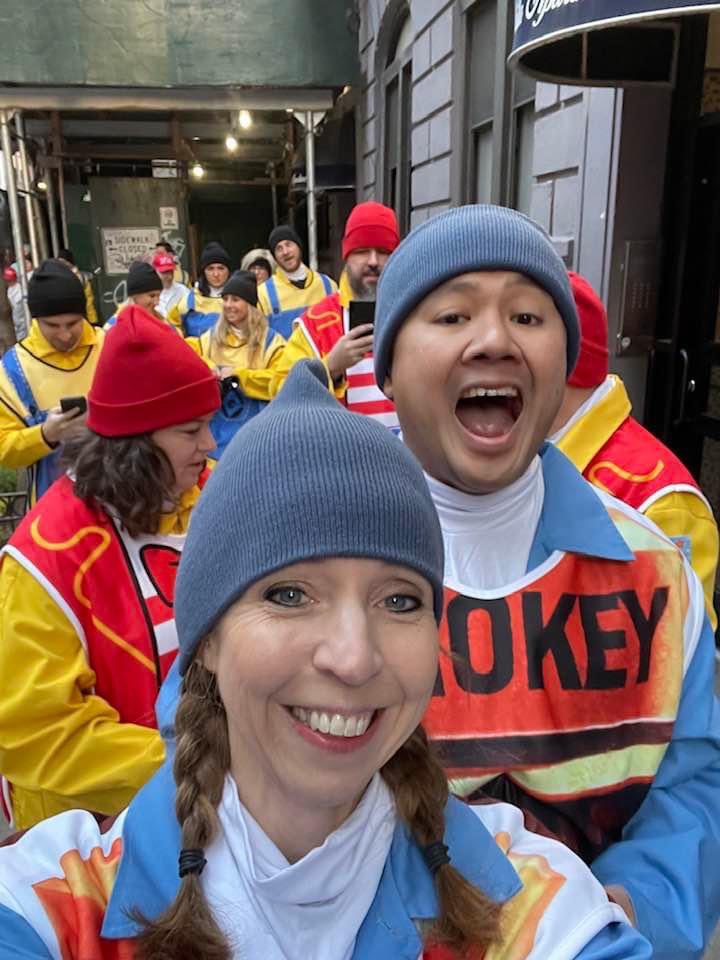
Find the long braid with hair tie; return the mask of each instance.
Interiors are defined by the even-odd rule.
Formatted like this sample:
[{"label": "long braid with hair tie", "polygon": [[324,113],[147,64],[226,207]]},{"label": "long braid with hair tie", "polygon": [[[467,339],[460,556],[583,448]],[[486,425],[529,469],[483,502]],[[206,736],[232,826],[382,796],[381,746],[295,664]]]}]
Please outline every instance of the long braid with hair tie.
[{"label": "long braid with hair tie", "polygon": [[422,856],[429,871],[434,877],[441,866],[447,865],[451,863],[451,859],[449,855],[448,848],[442,841],[436,841],[420,849]]}]

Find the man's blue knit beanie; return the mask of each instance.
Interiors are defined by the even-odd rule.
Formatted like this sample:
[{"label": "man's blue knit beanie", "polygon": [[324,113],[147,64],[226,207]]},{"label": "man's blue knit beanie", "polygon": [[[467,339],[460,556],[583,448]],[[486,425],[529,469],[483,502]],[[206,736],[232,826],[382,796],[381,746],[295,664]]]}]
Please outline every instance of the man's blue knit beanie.
[{"label": "man's blue knit beanie", "polygon": [[326,368],[317,360],[296,363],[278,397],[235,436],[208,481],[193,514],[177,577],[175,611],[180,646],[179,671],[184,675],[200,643],[232,603],[254,582],[274,571],[300,561],[333,557],[354,557],[378,559],[415,569],[431,583],[434,595],[434,611],[438,623],[442,612],[443,548],[441,529],[422,470],[412,454],[389,430],[366,416],[350,413],[328,392]]},{"label": "man's blue knit beanie", "polygon": [[410,232],[390,257],[379,281],[376,308],[374,350],[376,382],[382,387],[391,367],[394,342],[400,327],[423,298],[447,280],[467,272],[501,270],[517,272],[528,276],[552,297],[565,325],[567,334],[567,376],[571,373],[576,361],[579,347],[579,322],[566,268],[545,231],[536,223],[513,209],[492,205],[466,205],[432,218]]}]

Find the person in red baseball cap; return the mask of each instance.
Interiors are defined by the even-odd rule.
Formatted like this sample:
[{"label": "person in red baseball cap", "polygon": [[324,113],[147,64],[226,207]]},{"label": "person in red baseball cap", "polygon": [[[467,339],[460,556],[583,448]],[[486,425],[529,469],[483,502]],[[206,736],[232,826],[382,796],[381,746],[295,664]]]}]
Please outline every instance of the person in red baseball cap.
[{"label": "person in red baseball cap", "polygon": [[396,432],[400,430],[393,403],[379,389],[375,380],[372,357],[373,335],[372,312],[365,308],[357,323],[353,303],[374,304],[378,281],[388,259],[400,242],[397,218],[393,209],[375,201],[367,201],[354,207],[347,220],[342,243],[342,252],[345,265],[339,291],[314,304],[300,317],[286,346],[272,385],[273,393],[278,393],[293,365],[300,359],[319,358],[324,362],[336,396],[352,410],[372,417]]},{"label": "person in red baseball cap", "polygon": [[608,373],[608,320],[604,305],[588,281],[572,271],[570,278],[581,326],[581,344],[577,364],[567,383],[564,401],[552,429],[551,439],[591,483],[615,496],[646,516],[683,549],[703,585],[707,610],[713,629],[718,626],[713,602],[718,554],[718,529],[710,506],[690,472],[668,448],[631,416],[631,404],[625,386],[619,376]]},{"label": "person in red baseball cap", "polygon": [[65,445],[66,474],[56,481],[26,516],[0,557],[0,674],[13,678],[13,695],[0,698],[0,772],[5,780],[6,812],[15,826],[21,829],[57,812],[78,807],[106,816],[119,812],[161,763],[165,752],[155,724],[154,704],[161,683],[176,656],[177,642],[173,610],[175,577],[193,507],[207,476],[206,457],[216,444],[208,426],[221,401],[216,376],[170,326],[132,305],[107,337],[87,399],[87,430]]},{"label": "person in red baseball cap", "polygon": [[175,273],[177,265],[174,256],[170,253],[158,248],[153,256],[152,266],[159,276],[162,283],[162,288],[157,309],[158,313],[163,317],[167,317],[172,307],[179,303],[185,295],[189,294],[189,288],[183,283],[176,279]]}]

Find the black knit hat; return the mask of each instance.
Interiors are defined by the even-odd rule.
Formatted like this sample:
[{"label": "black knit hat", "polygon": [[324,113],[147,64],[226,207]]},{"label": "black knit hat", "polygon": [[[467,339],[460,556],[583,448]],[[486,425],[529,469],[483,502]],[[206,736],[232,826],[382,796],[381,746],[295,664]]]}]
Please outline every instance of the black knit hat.
[{"label": "black knit hat", "polygon": [[32,317],[43,318],[67,314],[78,314],[84,317],[86,313],[86,302],[82,284],[72,271],[65,265],[53,260],[46,260],[34,272],[28,284],[28,304]]},{"label": "black knit hat", "polygon": [[155,291],[161,291],[163,288],[162,282],[158,274],[151,265],[143,261],[136,261],[131,264],[128,274],[127,283],[127,292],[128,296],[132,296]]},{"label": "black knit hat", "polygon": [[290,241],[298,245],[302,249],[302,243],[298,234],[290,225],[284,224],[274,228],[269,237],[268,246],[274,256],[277,245],[282,241]]},{"label": "black knit hat", "polygon": [[226,266],[230,271],[232,268],[232,262],[230,257],[226,250],[218,243],[213,241],[207,244],[201,253],[199,260],[199,266],[201,271],[212,264],[220,264]]},{"label": "black knit hat", "polygon": [[257,285],[257,281],[255,275],[249,271],[238,270],[231,275],[222,290],[222,296],[230,294],[241,298],[251,305],[258,306]]}]

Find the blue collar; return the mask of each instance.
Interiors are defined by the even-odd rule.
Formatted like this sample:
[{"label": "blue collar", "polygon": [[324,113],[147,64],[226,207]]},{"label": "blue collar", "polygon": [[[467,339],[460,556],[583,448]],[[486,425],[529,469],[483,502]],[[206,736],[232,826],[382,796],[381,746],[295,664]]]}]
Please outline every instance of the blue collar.
[{"label": "blue collar", "polygon": [[540,565],[556,550],[623,562],[633,561],[634,555],[608,514],[607,509],[590,483],[586,481],[567,457],[551,444],[546,443],[540,453],[545,487],[544,501],[528,564],[529,571]]},{"label": "blue collar", "polygon": [[[173,814],[175,793],[171,761],[167,761],[131,802],[123,829],[123,852],[115,883],[108,903],[101,934],[110,939],[133,938],[139,927],[128,915],[138,907],[149,920],[159,916],[175,898],[179,887],[177,868],[182,833]],[[354,957],[371,957],[375,960],[397,960],[405,956],[416,960],[422,944],[414,921],[431,919],[437,915],[437,899],[433,882],[419,850],[403,824],[398,824],[376,896],[358,934]],[[451,797],[445,811],[446,828],[445,837],[454,866],[469,880],[498,902],[504,902],[518,892],[522,885],[517,873],[475,813],[459,800]]]}]

